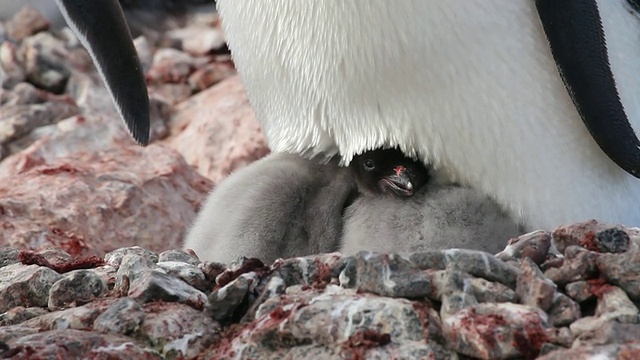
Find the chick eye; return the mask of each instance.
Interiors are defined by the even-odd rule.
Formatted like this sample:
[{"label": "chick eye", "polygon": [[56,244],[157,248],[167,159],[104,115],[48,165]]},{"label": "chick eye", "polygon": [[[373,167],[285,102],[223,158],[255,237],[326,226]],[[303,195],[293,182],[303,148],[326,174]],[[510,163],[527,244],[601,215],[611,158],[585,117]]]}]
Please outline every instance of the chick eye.
[{"label": "chick eye", "polygon": [[369,171],[371,171],[375,169],[375,165],[374,161],[370,159],[366,159],[363,163],[363,166],[364,170]]}]

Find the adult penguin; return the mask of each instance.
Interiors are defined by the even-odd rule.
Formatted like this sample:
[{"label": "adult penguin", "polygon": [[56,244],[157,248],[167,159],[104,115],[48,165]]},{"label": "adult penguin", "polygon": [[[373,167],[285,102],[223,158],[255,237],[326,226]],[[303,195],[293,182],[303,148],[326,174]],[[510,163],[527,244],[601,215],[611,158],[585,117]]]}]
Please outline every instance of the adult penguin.
[{"label": "adult penguin", "polygon": [[[340,155],[347,164],[356,153],[380,147],[398,147],[405,153],[446,170],[453,181],[474,187],[496,199],[508,211],[531,228],[550,228],[559,224],[591,218],[640,226],[640,148],[640,142],[632,129],[640,127],[640,103],[638,99],[640,42],[639,0],[488,0],[470,3],[464,0],[339,1],[323,0],[217,0],[217,4],[235,62],[272,149],[307,154]],[[133,56],[128,39],[100,42],[127,31],[92,30],[88,14],[97,11],[80,0],[56,0],[66,9],[66,16],[80,33],[87,32],[87,43],[117,101],[131,79],[126,71],[108,71],[114,50]],[[145,143],[148,121],[133,97],[121,96],[118,107],[138,140]],[[127,29],[123,21],[114,21],[117,30]],[[137,84],[130,92],[143,94]]]}]

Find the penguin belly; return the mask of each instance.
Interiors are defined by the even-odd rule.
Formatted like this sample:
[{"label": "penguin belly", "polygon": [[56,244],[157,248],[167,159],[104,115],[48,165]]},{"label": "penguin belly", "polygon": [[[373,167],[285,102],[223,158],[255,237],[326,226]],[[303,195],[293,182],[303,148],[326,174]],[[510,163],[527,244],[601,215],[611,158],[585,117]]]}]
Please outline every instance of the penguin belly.
[{"label": "penguin belly", "polygon": [[503,250],[510,238],[521,234],[521,228],[493,201],[475,190],[453,186],[438,186],[424,189],[407,199],[391,197],[360,196],[345,210],[344,223],[344,230],[340,252],[351,255],[363,250],[369,250],[386,253],[394,252],[406,255],[415,252],[456,248],[472,249],[495,253]]},{"label": "penguin belly", "polygon": [[[593,218],[608,222],[640,225],[640,181],[617,167],[599,148],[586,129],[558,73],[533,2],[529,0],[488,0],[470,3],[464,0],[426,0],[349,2],[281,0],[217,0],[218,7],[234,59],[272,150],[329,156],[339,153],[347,163],[356,153],[380,147],[398,147],[409,156],[415,155],[450,174],[452,180],[478,190],[495,200],[529,229],[549,229],[561,224]],[[637,96],[628,95],[640,85],[640,54],[629,54],[639,46],[623,47],[625,39],[637,42],[639,25],[611,34],[610,56],[613,70],[622,78],[619,88],[631,125],[640,129],[640,114]],[[636,15],[611,3],[620,4],[626,0],[600,1],[604,30],[615,32],[615,22],[636,23]],[[619,75],[623,69],[630,76]]]}]

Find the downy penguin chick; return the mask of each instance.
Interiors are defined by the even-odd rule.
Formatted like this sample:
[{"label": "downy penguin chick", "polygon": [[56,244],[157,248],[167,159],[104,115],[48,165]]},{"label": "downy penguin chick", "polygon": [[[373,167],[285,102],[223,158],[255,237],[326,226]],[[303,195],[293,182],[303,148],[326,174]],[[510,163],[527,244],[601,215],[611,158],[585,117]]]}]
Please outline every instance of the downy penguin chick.
[{"label": "downy penguin chick", "polygon": [[423,165],[406,157],[398,149],[377,149],[357,156],[348,168],[338,166],[338,159],[324,164],[295,155],[282,153],[269,155],[232,174],[218,185],[209,196],[187,236],[184,247],[193,249],[204,260],[228,263],[242,256],[259,258],[268,263],[280,258],[287,258],[336,251],[340,245],[342,230],[342,217],[344,210],[359,193],[374,196],[410,197],[429,180],[429,172]]},{"label": "downy penguin chick", "polygon": [[405,156],[398,148],[392,149],[379,149],[368,151],[362,154],[356,155],[350,165],[358,191],[362,194],[367,194],[373,196],[378,196],[383,194],[396,196],[401,198],[410,197],[430,180],[430,174],[428,169],[422,163]]},{"label": "downy penguin chick", "polygon": [[230,263],[242,256],[258,258],[268,264],[279,258],[287,258],[334,251],[338,248],[342,229],[342,218],[343,210],[355,191],[355,185],[349,168],[338,166],[338,158],[322,165],[317,159],[307,159],[295,154],[273,153],[233,173],[218,184],[208,197],[186,237],[184,247],[193,249],[202,260]]},{"label": "downy penguin chick", "polygon": [[[410,198],[372,196],[368,194],[364,194],[356,199],[345,211],[344,219],[342,245],[339,251],[344,254],[354,254],[362,250],[373,250],[379,252],[392,252],[407,254],[418,251],[457,248],[473,249],[496,253],[504,249],[508,240],[522,233],[520,226],[509,217],[493,200],[473,189],[449,185],[430,185],[418,191]],[[360,175],[367,176],[361,170]]]}]

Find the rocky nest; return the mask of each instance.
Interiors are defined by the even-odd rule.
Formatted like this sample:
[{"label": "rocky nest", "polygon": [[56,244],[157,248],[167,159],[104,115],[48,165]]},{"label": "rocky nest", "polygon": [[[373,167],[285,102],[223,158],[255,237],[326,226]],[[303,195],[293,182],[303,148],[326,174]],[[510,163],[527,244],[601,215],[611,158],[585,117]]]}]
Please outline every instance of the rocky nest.
[{"label": "rocky nest", "polygon": [[352,257],[334,253],[262,263],[259,259],[239,259],[235,264],[202,263],[193,252],[176,250],[207,192],[223,176],[269,152],[225,48],[215,12],[189,12],[176,19],[167,19],[159,29],[139,24],[136,41],[148,82],[152,106],[152,144],[145,149],[134,144],[119,120],[88,56],[68,30],[50,30],[47,20],[28,8],[0,26],[0,62],[4,75],[0,97],[0,245],[0,355],[4,358],[27,359],[61,358],[206,359],[248,358],[441,359],[525,359],[640,358],[640,230],[590,221],[558,228],[552,232],[538,231],[510,240],[505,250],[497,255],[460,249],[415,253],[408,257],[364,251]]},{"label": "rocky nest", "polygon": [[72,258],[67,252],[51,248],[38,252],[5,247],[0,253],[0,345],[4,357],[31,359],[46,358],[81,358],[320,359],[327,358],[366,359],[536,358],[547,359],[583,358],[590,356],[626,359],[640,357],[640,329],[638,309],[640,302],[640,230],[589,222],[558,228],[552,233],[538,231],[511,240],[505,251],[494,256],[484,252],[459,249],[413,253],[408,259],[394,254],[362,252],[350,257],[336,253],[281,260],[267,267],[259,259],[242,259],[231,265],[199,261],[195,254],[173,249],[159,254],[137,247],[120,248],[101,257]]}]

